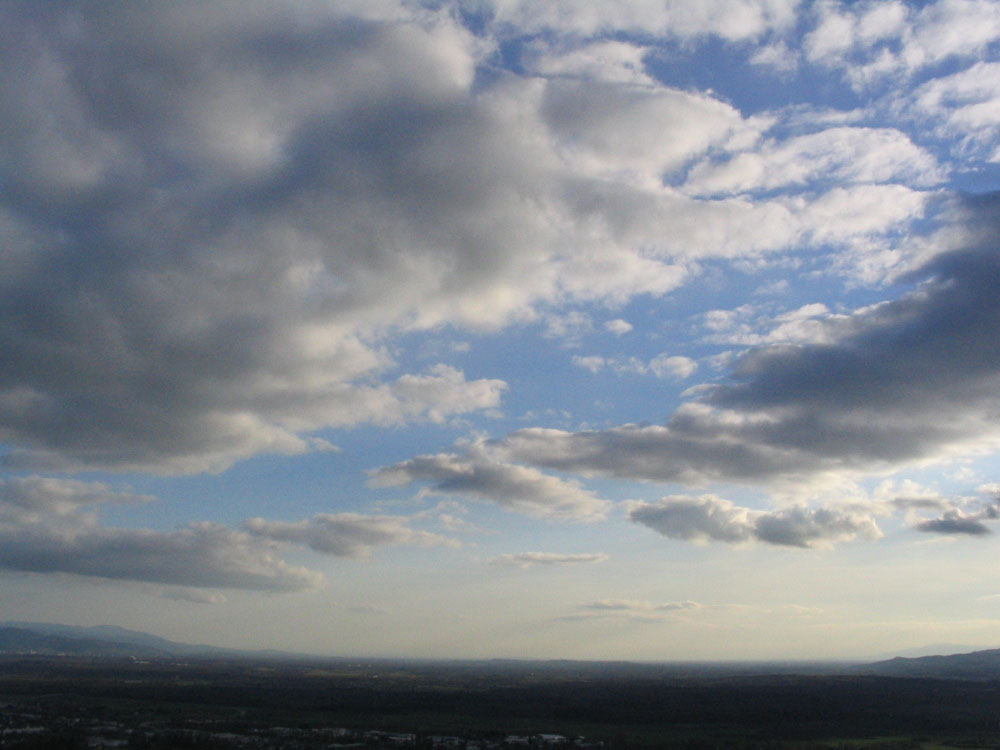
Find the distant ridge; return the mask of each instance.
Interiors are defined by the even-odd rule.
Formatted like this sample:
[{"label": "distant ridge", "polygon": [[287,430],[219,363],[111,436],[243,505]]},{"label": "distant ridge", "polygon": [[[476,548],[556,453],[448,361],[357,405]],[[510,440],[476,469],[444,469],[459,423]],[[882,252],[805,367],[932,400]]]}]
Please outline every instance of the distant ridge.
[{"label": "distant ridge", "polygon": [[867,662],[874,662],[887,661],[897,657],[916,658],[927,656],[943,656],[968,653],[976,651],[989,650],[990,646],[986,645],[960,644],[954,643],[936,643],[918,647],[882,652],[870,655],[863,660]]},{"label": "distant ridge", "polygon": [[852,668],[851,673],[901,677],[970,680],[1000,680],[1000,649],[988,649],[959,654],[926,656],[913,658],[898,657]]},{"label": "distant ridge", "polygon": [[150,634],[109,625],[84,627],[52,623],[9,621],[0,623],[0,654],[72,655],[77,656],[150,658],[179,657],[201,657],[272,658],[277,657],[294,658],[300,655],[268,651],[245,651],[212,646],[180,643]]}]

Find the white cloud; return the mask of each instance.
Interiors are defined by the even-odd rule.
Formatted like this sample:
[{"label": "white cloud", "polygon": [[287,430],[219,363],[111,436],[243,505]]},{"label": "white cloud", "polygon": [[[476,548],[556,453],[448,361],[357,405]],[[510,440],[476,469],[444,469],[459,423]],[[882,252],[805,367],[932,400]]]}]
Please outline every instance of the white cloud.
[{"label": "white cloud", "polygon": [[550,44],[537,44],[530,48],[525,57],[525,66],[534,73],[546,77],[567,77],[618,83],[651,85],[654,81],[645,73],[643,60],[649,48],[621,41],[599,41],[564,49],[553,49]]},{"label": "white cloud", "polygon": [[660,354],[645,362],[634,357],[627,359],[606,358],[598,355],[590,355],[584,356],[574,355],[572,359],[573,364],[595,374],[606,368],[610,369],[619,374],[627,373],[644,375],[649,374],[659,378],[685,379],[694,373],[698,367],[697,363],[690,358],[677,355]]},{"label": "white cloud", "polygon": [[852,127],[839,127],[793,137],[781,142],[770,141],[753,150],[737,153],[724,162],[704,161],[696,165],[689,174],[684,190],[694,195],[729,194],[804,185],[816,182],[846,185],[853,183],[901,183],[917,187],[934,185],[943,181],[945,174],[931,154],[912,143],[908,137],[899,130]]},{"label": "white cloud", "polygon": [[817,3],[818,17],[816,27],[806,35],[803,46],[809,61],[843,70],[846,78],[857,88],[863,88],[892,76],[903,76],[950,58],[969,58],[981,55],[988,46],[1000,39],[1000,8],[991,0],[938,0],[918,8],[893,0],[894,2],[842,4],[838,2]]},{"label": "white cloud", "polygon": [[930,124],[940,136],[949,140],[957,154],[967,156],[977,152],[986,159],[996,161],[997,150],[1000,145],[1000,127],[997,123],[1000,112],[1000,63],[979,62],[965,70],[946,76],[931,79],[917,88],[909,98],[898,98],[895,106],[909,112],[921,122]]},{"label": "white cloud", "polygon": [[648,365],[649,371],[660,378],[669,377],[680,379],[685,379],[691,376],[698,368],[697,363],[689,357],[674,355],[673,356],[662,354],[651,359]]},{"label": "white cloud", "polygon": [[497,24],[509,24],[526,33],[555,31],[561,34],[595,36],[618,31],[688,38],[710,34],[733,40],[757,37],[773,29],[781,29],[793,24],[798,0],[707,0],[697,3],[679,0],[651,3],[640,0],[587,0],[583,1],[555,0],[544,3],[527,2],[523,0],[495,0],[491,3]]},{"label": "white cloud", "polygon": [[604,324],[605,329],[613,333],[617,336],[621,336],[633,330],[633,325],[623,319],[619,318],[608,321]]},{"label": "white cloud", "polygon": [[789,73],[798,69],[800,62],[800,52],[791,49],[783,42],[779,41],[772,44],[763,46],[751,55],[750,60],[751,64],[772,69],[781,73]]}]

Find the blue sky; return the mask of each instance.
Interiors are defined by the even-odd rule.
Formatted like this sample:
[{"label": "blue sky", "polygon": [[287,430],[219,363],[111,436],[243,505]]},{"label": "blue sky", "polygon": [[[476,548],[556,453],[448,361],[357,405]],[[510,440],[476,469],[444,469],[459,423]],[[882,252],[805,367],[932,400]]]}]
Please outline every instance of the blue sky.
[{"label": "blue sky", "polygon": [[124,625],[180,640],[325,653],[435,657],[704,658],[851,658],[939,642],[992,646],[1000,619],[995,533],[999,513],[1000,259],[1000,3],[979,0],[855,3],[762,0],[363,2],[6,3],[0,37],[0,362],[0,612],[5,619]]}]

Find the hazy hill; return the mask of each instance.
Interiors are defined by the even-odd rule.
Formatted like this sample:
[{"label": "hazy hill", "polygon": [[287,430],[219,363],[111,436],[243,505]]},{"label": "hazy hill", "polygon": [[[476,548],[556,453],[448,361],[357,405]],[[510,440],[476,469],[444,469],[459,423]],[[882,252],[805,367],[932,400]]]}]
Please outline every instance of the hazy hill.
[{"label": "hazy hill", "polygon": [[[777,674],[826,675],[839,674],[965,680],[1000,680],[1000,649],[988,649],[964,653],[907,658],[897,657],[865,664],[850,664],[831,662],[761,662],[649,663],[495,660],[480,662],[459,660],[452,665],[456,668],[495,673],[533,671],[540,670],[550,676],[564,672],[573,675],[615,674],[632,676],[713,677]],[[221,657],[291,661],[324,659],[320,657],[273,651],[247,651],[181,643],[143,632],[107,625],[86,627],[47,623],[9,621],[0,623],[0,654],[21,654],[90,656],[94,657],[175,658]]]},{"label": "hazy hill", "polygon": [[146,633],[108,625],[86,627],[57,624],[12,621],[0,623],[0,653],[34,653],[46,655],[65,654],[95,656],[132,656],[138,658],[177,656],[187,656],[236,655],[242,653],[234,650],[180,643]]},{"label": "hazy hill", "polygon": [[0,653],[13,654],[30,654],[53,655],[63,654],[81,656],[134,656],[138,657],[165,656],[168,652],[148,646],[121,642],[108,639],[39,631],[27,628],[4,625],[0,625]]},{"label": "hazy hill", "polygon": [[899,657],[856,667],[850,671],[856,673],[885,676],[972,680],[1000,680],[1000,649],[988,649],[968,653],[907,658]]}]

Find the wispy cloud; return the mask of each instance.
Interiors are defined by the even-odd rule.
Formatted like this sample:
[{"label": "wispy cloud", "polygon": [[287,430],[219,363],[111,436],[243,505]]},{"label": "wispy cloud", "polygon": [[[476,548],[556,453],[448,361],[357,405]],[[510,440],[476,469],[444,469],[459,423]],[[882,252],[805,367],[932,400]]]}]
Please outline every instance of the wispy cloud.
[{"label": "wispy cloud", "polygon": [[602,563],[610,559],[609,555],[602,553],[574,553],[570,554],[538,552],[523,552],[525,553],[507,554],[488,560],[491,565],[510,566],[526,569],[536,566],[555,566]]}]

